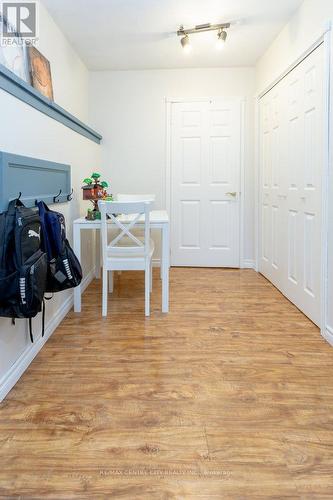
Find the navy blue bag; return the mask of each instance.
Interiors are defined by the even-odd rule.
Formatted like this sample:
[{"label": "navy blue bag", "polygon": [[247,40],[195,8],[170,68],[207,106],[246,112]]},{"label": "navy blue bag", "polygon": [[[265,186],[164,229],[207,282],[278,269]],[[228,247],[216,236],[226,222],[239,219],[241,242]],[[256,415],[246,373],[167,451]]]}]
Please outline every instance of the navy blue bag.
[{"label": "navy blue bag", "polygon": [[82,271],[81,266],[70,245],[66,237],[65,219],[63,214],[49,209],[47,205],[42,200],[38,204],[39,214],[41,222],[42,232],[42,244],[48,258],[48,270],[47,277],[46,292],[56,292],[75,287],[79,285],[82,279]]},{"label": "navy blue bag", "polygon": [[65,218],[61,213],[50,210],[46,204],[42,201],[38,202],[39,215],[41,220],[43,237],[44,250],[47,254],[50,261],[51,260],[61,254],[63,247],[63,243],[66,238]]}]

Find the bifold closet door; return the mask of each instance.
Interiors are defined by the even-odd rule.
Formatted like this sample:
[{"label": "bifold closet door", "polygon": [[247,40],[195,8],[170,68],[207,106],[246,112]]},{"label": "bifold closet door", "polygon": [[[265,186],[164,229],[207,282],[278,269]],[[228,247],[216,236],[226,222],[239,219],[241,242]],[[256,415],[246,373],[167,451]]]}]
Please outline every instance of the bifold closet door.
[{"label": "bifold closet door", "polygon": [[315,50],[260,100],[260,149],[261,153],[260,192],[260,232],[259,270],[312,320],[319,326],[321,305],[320,291],[321,261],[322,185],[324,137],[323,74],[323,44]]}]

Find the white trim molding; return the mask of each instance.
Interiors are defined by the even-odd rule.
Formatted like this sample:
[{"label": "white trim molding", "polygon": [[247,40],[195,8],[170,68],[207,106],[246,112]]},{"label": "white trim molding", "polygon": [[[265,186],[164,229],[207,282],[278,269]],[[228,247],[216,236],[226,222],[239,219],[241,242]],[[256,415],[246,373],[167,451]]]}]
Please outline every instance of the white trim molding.
[{"label": "white trim molding", "polygon": [[324,110],[325,120],[324,153],[323,158],[324,166],[322,180],[322,220],[321,241],[322,239],[321,268],[321,333],[325,332],[327,328],[327,305],[328,285],[327,281],[328,275],[328,218],[329,196],[330,189],[328,184],[329,180],[330,160],[330,89],[330,70],[331,66],[330,55],[330,46],[331,42],[330,31],[324,35],[324,51],[325,55],[324,72]]},{"label": "white trim molding", "polygon": [[326,341],[333,347],[333,331],[331,328],[327,326],[326,328],[322,330],[321,334]]},{"label": "white trim molding", "polygon": [[239,198],[240,202],[239,211],[239,258],[240,268],[242,268],[242,263],[244,262],[245,240],[245,175],[245,150],[246,138],[245,133],[246,109],[247,103],[246,98],[240,98],[240,115],[240,136],[240,185],[239,183],[240,190],[240,194]]},{"label": "white trim molding", "polygon": [[[44,336],[37,339],[33,344],[29,344],[21,355],[5,375],[4,375],[0,381],[0,404],[14,386],[29,366],[33,360],[56,329],[71,309],[74,303],[73,296],[73,292],[63,303],[56,313],[48,323],[45,328],[45,332]],[[95,277],[95,269],[92,269],[84,279],[81,285],[85,290]]]},{"label": "white trim molding", "polygon": [[331,28],[330,23],[327,23],[322,34],[304,51],[300,54],[298,58],[286,68],[286,70],[281,73],[277,78],[262,91],[258,94],[258,98],[261,99],[267,93],[271,90],[284,78],[300,64],[301,64],[303,60],[311,54],[317,47],[323,43],[325,39],[325,35],[330,32]]},{"label": "white trim molding", "polygon": [[332,296],[330,296],[333,292],[333,283],[329,281],[330,272],[329,271],[329,259],[332,258],[332,249],[330,248],[329,233],[332,222],[332,200],[333,160],[332,135],[333,125],[333,103],[332,99],[333,85],[333,57],[331,27],[331,23],[327,23],[327,28],[324,36],[325,58],[325,77],[324,81],[325,89],[325,115],[327,119],[325,141],[324,164],[325,164],[324,171],[322,189],[323,194],[322,199],[322,212],[323,216],[322,225],[322,268],[321,272],[322,276],[321,291],[322,298],[321,301],[321,334],[333,347],[333,330],[329,324],[331,315],[329,308],[332,308]]},{"label": "white trim molding", "polygon": [[251,259],[243,259],[242,262],[241,268],[244,269],[255,269],[256,265],[255,260]]}]

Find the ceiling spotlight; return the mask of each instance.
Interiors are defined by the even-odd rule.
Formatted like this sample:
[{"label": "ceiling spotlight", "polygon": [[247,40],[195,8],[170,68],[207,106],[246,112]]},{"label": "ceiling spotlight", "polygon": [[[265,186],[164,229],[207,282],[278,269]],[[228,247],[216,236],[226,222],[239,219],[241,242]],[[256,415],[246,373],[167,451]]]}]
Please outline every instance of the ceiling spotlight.
[{"label": "ceiling spotlight", "polygon": [[216,43],[216,47],[219,51],[220,50],[224,48],[227,36],[227,32],[222,29],[222,30],[219,31],[217,36],[218,38]]},{"label": "ceiling spotlight", "polygon": [[180,26],[178,32],[177,30],[177,35],[181,37],[181,44],[185,52],[189,52],[191,49],[190,41],[188,35],[191,34],[201,33],[209,31],[218,31],[217,38],[218,36],[217,45],[219,49],[223,48],[227,37],[227,33],[226,29],[230,28],[230,23],[226,23],[214,24],[207,23],[205,24],[196,25],[194,28],[185,29],[183,25]]},{"label": "ceiling spotlight", "polygon": [[190,52],[192,48],[189,37],[186,33],[185,36],[182,37],[180,41],[183,49],[186,53]]}]

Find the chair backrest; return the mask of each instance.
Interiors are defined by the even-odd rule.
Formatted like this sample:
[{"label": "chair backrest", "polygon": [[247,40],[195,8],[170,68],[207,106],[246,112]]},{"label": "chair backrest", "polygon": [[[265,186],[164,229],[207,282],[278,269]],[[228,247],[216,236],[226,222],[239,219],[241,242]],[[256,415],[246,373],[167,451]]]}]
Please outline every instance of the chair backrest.
[{"label": "chair backrest", "polygon": [[[147,201],[99,201],[98,203],[101,214],[101,238],[103,257],[104,262],[107,257],[107,250],[111,248],[114,253],[143,253],[148,257],[150,250],[150,220],[151,202]],[[136,237],[132,232],[134,227],[142,216],[144,217],[144,242]],[[107,225],[108,216],[120,232],[112,240],[108,245],[108,223]],[[126,237],[130,239],[133,245],[121,246],[121,240]],[[141,228],[143,224],[140,223]]]},{"label": "chair backrest", "polygon": [[119,201],[146,201],[155,202],[156,196],[157,195],[151,194],[128,194],[118,193],[116,196],[116,200]]}]

